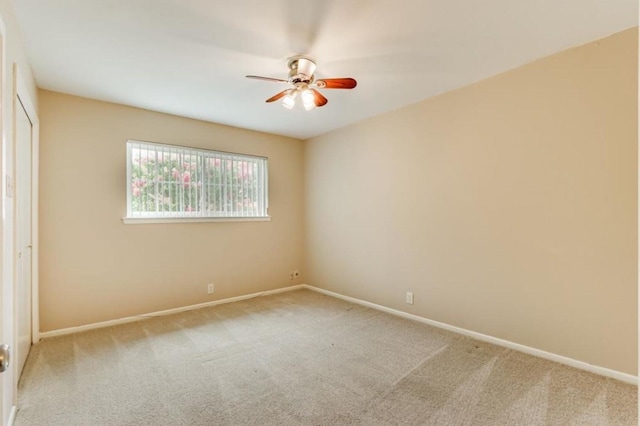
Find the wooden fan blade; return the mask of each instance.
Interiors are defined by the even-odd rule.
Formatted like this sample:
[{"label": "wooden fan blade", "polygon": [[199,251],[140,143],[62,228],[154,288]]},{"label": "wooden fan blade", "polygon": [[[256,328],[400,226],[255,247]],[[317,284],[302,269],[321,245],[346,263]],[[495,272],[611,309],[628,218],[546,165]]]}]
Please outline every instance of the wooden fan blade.
[{"label": "wooden fan blade", "polygon": [[350,78],[334,78],[332,79],[321,79],[316,81],[316,83],[319,88],[336,89],[351,89],[356,87],[357,83],[356,79]]},{"label": "wooden fan blade", "polygon": [[278,100],[285,96],[289,91],[289,89],[282,91],[273,96],[266,100],[267,103],[273,102]]},{"label": "wooden fan blade", "polygon": [[287,80],[272,78],[267,77],[250,75],[246,75],[246,79],[247,78],[262,80],[275,82],[284,83],[289,83],[289,81]]},{"label": "wooden fan blade", "polygon": [[317,107],[321,107],[327,104],[328,103],[328,99],[315,89],[310,89],[312,92],[314,96],[314,102]]}]

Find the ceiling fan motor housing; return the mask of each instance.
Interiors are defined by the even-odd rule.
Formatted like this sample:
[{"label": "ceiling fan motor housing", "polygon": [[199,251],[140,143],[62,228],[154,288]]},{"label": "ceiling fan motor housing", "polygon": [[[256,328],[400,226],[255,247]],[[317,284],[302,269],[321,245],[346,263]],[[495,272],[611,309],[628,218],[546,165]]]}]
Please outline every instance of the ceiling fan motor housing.
[{"label": "ceiling fan motor housing", "polygon": [[316,66],[315,61],[308,57],[299,55],[289,58],[288,65],[290,69],[289,76],[290,81],[294,83],[302,82],[307,83],[311,83],[313,80],[313,73],[315,72]]}]

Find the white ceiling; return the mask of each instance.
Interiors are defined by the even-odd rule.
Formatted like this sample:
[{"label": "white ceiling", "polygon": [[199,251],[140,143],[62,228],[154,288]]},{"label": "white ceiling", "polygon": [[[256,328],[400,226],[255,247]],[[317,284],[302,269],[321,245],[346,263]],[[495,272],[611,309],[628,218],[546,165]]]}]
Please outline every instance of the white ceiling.
[{"label": "white ceiling", "polygon": [[[638,0],[238,0],[13,0],[38,87],[46,89],[260,131],[304,139],[378,115],[513,68],[533,60],[638,25]],[[288,111],[278,103],[268,104],[263,101],[286,87],[279,84],[245,78],[246,73],[286,79],[288,56],[305,53],[317,59],[316,78],[353,77],[359,82],[354,90],[322,90],[330,103],[307,113],[301,106]]]}]

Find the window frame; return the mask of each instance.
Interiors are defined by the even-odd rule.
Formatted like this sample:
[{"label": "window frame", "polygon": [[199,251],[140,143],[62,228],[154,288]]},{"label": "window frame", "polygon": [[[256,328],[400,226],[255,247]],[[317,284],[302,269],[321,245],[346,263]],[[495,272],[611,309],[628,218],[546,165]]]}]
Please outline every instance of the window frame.
[{"label": "window frame", "polygon": [[[228,222],[266,221],[270,221],[272,217],[268,215],[269,201],[268,157],[209,149],[131,139],[127,139],[125,144],[126,154],[126,214],[122,219],[124,224],[176,223]],[[152,215],[135,215],[132,211],[133,204],[132,183],[133,164],[132,151],[136,144],[163,148],[185,151],[198,155],[204,153],[223,157],[223,159],[231,159],[244,158],[255,161],[256,160],[263,160],[263,184],[264,190],[261,196],[264,200],[264,209],[265,215],[241,216],[186,216],[160,214]]]}]

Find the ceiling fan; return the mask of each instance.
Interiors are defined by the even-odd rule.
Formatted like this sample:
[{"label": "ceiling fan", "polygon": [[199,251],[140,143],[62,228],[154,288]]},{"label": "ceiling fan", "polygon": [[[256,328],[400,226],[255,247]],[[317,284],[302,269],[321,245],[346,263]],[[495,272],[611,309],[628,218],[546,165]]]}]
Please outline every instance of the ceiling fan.
[{"label": "ceiling fan", "polygon": [[315,79],[314,74],[316,67],[316,63],[312,58],[301,55],[297,55],[288,59],[289,76],[287,80],[251,75],[245,76],[249,78],[289,84],[294,86],[278,93],[266,100],[267,103],[273,102],[283,98],[283,106],[288,109],[292,109],[295,105],[298,94],[302,101],[304,108],[308,111],[316,107],[321,107],[327,104],[328,99],[321,94],[317,89],[352,89],[358,84],[354,78],[345,78]]}]

